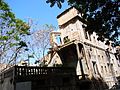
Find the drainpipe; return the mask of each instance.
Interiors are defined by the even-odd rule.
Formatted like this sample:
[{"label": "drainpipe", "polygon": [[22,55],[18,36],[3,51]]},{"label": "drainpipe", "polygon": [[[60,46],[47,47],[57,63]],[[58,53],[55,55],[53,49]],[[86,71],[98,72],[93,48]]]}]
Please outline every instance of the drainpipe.
[{"label": "drainpipe", "polygon": [[82,58],[82,54],[80,52],[79,46],[77,42],[76,47],[77,53],[79,64],[80,62],[81,73],[82,75],[82,79],[85,79],[85,76],[83,68],[82,61],[81,62]]}]

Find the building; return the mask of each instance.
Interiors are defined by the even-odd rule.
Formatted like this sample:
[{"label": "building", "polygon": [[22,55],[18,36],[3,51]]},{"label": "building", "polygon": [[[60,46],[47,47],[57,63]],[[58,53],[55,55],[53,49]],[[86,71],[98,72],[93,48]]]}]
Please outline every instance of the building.
[{"label": "building", "polygon": [[[117,81],[116,77],[120,76],[120,63],[118,59],[117,60],[115,55],[116,51],[116,48],[112,47],[111,42],[112,44],[111,40],[109,45],[106,45],[105,42],[98,41],[97,38],[98,37],[96,33],[94,31],[92,34],[87,31],[83,28],[83,24],[86,25],[84,20],[81,18],[81,14],[76,8],[72,7],[70,7],[59,15],[57,17],[59,27],[59,31],[55,32],[52,32],[51,37],[51,46],[52,44],[51,55],[53,52],[57,52],[63,65],[64,66],[69,67],[73,67],[76,69],[76,73],[79,77],[79,79],[84,78],[82,79],[88,78],[92,80],[93,78],[97,80],[101,79],[101,80],[105,82],[106,85],[110,88],[114,85],[118,83],[118,79]],[[51,62],[53,62],[52,59]],[[50,61],[49,59],[48,61]],[[107,39],[106,40],[107,42]]]},{"label": "building", "polygon": [[22,90],[20,89],[25,90],[75,90],[76,85],[74,75],[75,77],[75,70],[72,68],[68,68],[52,67],[44,67],[28,66],[14,66],[1,73],[0,74],[0,90]]},{"label": "building", "polygon": [[0,64],[0,73],[5,67],[6,69],[6,64]]}]

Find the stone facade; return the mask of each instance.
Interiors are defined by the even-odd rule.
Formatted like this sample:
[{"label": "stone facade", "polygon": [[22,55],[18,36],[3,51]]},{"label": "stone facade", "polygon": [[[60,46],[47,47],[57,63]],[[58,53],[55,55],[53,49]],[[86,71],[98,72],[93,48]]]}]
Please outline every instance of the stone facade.
[{"label": "stone facade", "polygon": [[7,65],[5,64],[0,64],[0,72],[5,68],[6,68]]},{"label": "stone facade", "polygon": [[14,66],[1,73],[0,74],[0,90],[78,90],[74,88],[76,88],[76,84],[74,76],[75,76],[75,70],[74,68],[56,67],[47,67],[25,66]]},{"label": "stone facade", "polygon": [[[109,88],[113,86],[114,84],[118,82],[116,78],[116,77],[120,75],[120,63],[118,59],[115,58],[116,48],[112,47],[111,44],[112,43],[111,41],[109,45],[105,45],[105,42],[98,41],[97,38],[98,37],[96,33],[94,31],[93,34],[91,34],[82,27],[83,23],[85,26],[85,22],[86,21],[82,20],[81,15],[74,7],[71,7],[59,15],[58,16],[57,18],[59,26],[59,31],[55,32],[51,34],[52,42],[52,46],[61,58],[61,62],[67,66],[71,66],[75,67],[77,72],[76,72],[80,79],[82,75],[82,74],[87,75],[87,77],[91,79],[93,77],[97,79],[100,78],[102,78],[109,87]],[[60,60],[59,58],[58,61]],[[57,59],[56,60],[57,62]],[[52,63],[52,60],[51,61]]]}]

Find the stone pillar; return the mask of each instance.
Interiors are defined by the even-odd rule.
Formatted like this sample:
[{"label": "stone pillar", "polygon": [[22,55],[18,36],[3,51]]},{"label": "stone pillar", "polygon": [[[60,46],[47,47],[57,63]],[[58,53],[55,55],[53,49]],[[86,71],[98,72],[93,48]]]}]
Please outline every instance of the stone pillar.
[{"label": "stone pillar", "polygon": [[[82,58],[83,58],[79,48],[79,46],[77,42],[76,47],[78,59],[80,65],[82,77],[82,79],[85,79],[85,76],[83,68],[82,61],[81,62]],[[82,46],[81,48],[83,48]]]}]

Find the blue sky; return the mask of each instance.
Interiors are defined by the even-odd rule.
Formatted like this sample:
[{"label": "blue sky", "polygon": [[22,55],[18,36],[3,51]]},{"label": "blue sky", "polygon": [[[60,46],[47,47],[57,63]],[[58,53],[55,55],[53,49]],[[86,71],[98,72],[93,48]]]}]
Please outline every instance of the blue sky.
[{"label": "blue sky", "polygon": [[[65,2],[60,10],[55,4],[55,6],[51,8],[49,4],[46,3],[46,0],[5,0],[8,4],[12,10],[12,11],[15,15],[16,17],[25,21],[29,20],[27,19],[30,18],[34,21],[35,21],[41,26],[47,24],[51,25],[51,24],[56,27],[58,28],[57,17],[56,19],[57,15],[58,15],[66,9],[68,8],[67,2],[66,4]],[[23,56],[20,58],[18,59],[25,59],[23,60],[27,59],[27,56],[23,55],[25,56]],[[30,61],[31,63],[35,63],[33,62],[36,60],[32,59]]]},{"label": "blue sky", "polygon": [[47,24],[51,24],[56,27],[58,27],[57,18],[56,20],[57,15],[58,15],[63,11],[68,8],[67,2],[66,4],[65,2],[60,10],[57,6],[55,6],[51,8],[49,5],[49,4],[46,3],[46,0],[6,0],[6,1],[9,5],[12,10],[15,14],[17,18],[19,18],[23,20],[28,20],[26,19],[30,18],[36,21],[39,21],[39,24],[42,25]]}]

